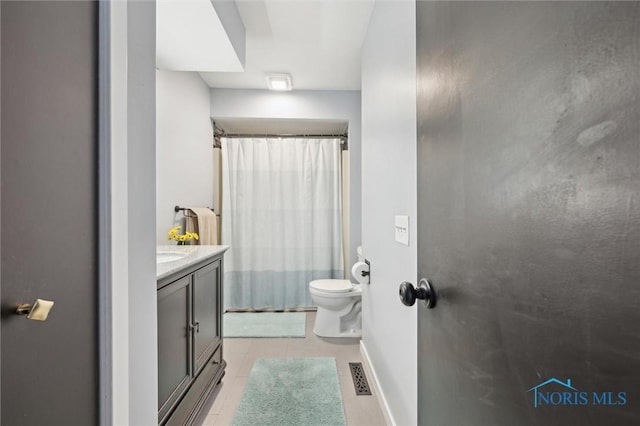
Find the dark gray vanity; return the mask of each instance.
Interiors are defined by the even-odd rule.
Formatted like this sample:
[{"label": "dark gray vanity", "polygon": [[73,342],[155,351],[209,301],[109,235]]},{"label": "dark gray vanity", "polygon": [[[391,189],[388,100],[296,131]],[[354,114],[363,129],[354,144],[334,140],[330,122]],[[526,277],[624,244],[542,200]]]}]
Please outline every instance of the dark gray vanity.
[{"label": "dark gray vanity", "polygon": [[228,246],[160,246],[158,250],[157,281],[158,325],[158,421],[160,425],[189,425],[193,424],[205,402],[222,379],[226,364],[223,358],[222,339],[222,270],[223,256]]}]

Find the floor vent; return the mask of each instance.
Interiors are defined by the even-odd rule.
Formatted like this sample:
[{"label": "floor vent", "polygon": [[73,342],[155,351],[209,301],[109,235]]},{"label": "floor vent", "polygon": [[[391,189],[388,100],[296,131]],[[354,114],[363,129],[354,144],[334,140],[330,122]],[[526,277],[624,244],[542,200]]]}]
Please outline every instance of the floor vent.
[{"label": "floor vent", "polygon": [[351,363],[350,361],[349,366],[354,384],[356,395],[371,395],[371,391],[361,362]]}]

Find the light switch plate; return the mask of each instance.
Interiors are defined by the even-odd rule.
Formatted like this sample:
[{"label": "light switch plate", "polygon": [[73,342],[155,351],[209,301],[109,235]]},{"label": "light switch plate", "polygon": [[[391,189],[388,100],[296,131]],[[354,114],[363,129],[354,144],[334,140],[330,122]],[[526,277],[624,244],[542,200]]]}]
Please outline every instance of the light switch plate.
[{"label": "light switch plate", "polygon": [[395,240],[400,243],[409,246],[409,216],[401,216],[395,215]]}]

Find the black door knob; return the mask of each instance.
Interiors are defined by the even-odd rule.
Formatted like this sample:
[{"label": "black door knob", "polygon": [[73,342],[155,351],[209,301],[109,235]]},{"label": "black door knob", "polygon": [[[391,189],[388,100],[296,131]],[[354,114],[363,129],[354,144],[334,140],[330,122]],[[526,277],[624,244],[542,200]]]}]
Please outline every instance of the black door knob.
[{"label": "black door knob", "polygon": [[414,288],[413,284],[406,281],[400,284],[399,291],[399,297],[403,304],[407,306],[413,306],[417,299],[423,299],[427,308],[433,308],[436,304],[436,296],[434,288],[429,281],[423,278],[418,284],[418,288]]}]

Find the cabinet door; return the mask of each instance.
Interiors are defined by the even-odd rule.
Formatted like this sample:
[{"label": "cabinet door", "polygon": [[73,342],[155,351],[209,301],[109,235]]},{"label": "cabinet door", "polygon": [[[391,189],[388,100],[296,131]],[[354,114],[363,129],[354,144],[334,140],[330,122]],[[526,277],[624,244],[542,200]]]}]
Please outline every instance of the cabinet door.
[{"label": "cabinet door", "polygon": [[191,295],[191,276],[189,275],[170,284],[158,291],[158,387],[159,421],[163,420],[174,404],[181,396],[188,387],[191,377],[191,336],[190,325],[191,311],[190,307]]},{"label": "cabinet door", "polygon": [[196,375],[204,365],[219,343],[221,334],[221,325],[220,316],[221,308],[220,304],[221,264],[220,260],[218,260],[195,272],[194,276],[193,291],[193,310],[195,330],[194,337],[194,375]]}]

